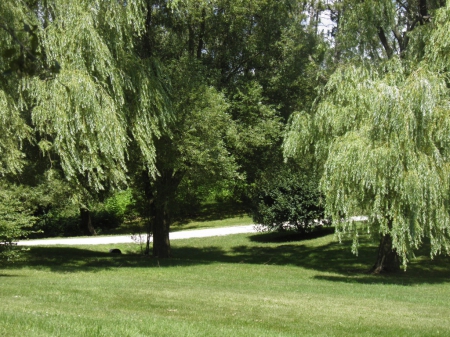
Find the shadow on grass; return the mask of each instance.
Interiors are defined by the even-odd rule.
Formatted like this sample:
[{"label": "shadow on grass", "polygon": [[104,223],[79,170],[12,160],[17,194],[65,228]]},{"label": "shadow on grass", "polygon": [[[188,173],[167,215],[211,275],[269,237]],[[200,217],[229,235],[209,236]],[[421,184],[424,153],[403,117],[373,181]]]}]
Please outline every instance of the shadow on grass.
[{"label": "shadow on grass", "polygon": [[71,247],[34,247],[27,253],[26,260],[7,267],[11,271],[17,268],[25,268],[48,269],[54,272],[98,272],[106,269],[123,268],[184,267],[217,263],[289,266],[294,266],[317,271],[316,279],[337,282],[351,282],[373,284],[387,284],[408,285],[428,283],[444,283],[450,281],[450,258],[441,256],[431,260],[428,256],[427,244],[416,254],[417,258],[408,265],[408,271],[392,275],[374,276],[366,273],[374,261],[377,247],[367,239],[362,238],[358,256],[353,255],[350,250],[350,242],[340,243],[326,239],[323,244],[311,241],[330,234],[333,228],[326,228],[321,231],[302,236],[285,233],[263,233],[248,236],[241,241],[249,244],[230,245],[226,249],[220,246],[200,247],[185,245],[186,241],[181,244],[174,243],[172,247],[173,258],[161,260],[146,256],[140,255],[138,246],[118,246],[126,254],[118,255],[109,253],[107,248],[103,251],[99,251],[98,246],[94,250]]},{"label": "shadow on grass", "polygon": [[79,248],[68,246],[48,246],[42,247],[37,246],[29,248],[30,250],[22,254],[22,259],[12,264],[4,266],[6,270],[11,270],[23,268],[31,268],[49,270],[53,272],[69,273],[72,272],[98,272],[104,270],[125,267],[151,267],[156,266],[158,261],[142,255],[138,254],[138,250],[133,251],[121,249],[124,254],[113,254],[109,253],[109,246],[102,251]]},{"label": "shadow on grass", "polygon": [[5,277],[18,277],[21,275],[12,274],[8,274],[0,273],[0,278]]}]

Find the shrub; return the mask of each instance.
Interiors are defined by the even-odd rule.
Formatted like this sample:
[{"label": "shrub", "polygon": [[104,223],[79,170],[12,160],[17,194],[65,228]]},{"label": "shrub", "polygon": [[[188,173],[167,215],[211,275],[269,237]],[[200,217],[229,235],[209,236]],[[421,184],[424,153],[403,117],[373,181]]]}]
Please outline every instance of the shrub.
[{"label": "shrub", "polygon": [[113,221],[119,222],[119,224],[123,222],[127,216],[128,210],[130,206],[133,202],[132,189],[126,189],[128,190],[118,192],[113,195],[107,199],[104,203],[104,207],[103,212],[110,214],[109,218],[114,218]]},{"label": "shrub", "polygon": [[17,258],[20,252],[16,246],[17,241],[26,237],[29,233],[35,221],[32,210],[26,208],[23,202],[24,194],[22,189],[12,186],[7,187],[2,185],[0,191],[0,259],[10,262]]},{"label": "shrub", "polygon": [[318,189],[318,180],[314,177],[303,174],[292,169],[283,167],[275,172],[262,176],[255,184],[252,194],[252,202],[251,211],[254,222],[261,225],[261,230],[293,230],[301,232],[307,232],[312,228],[319,224],[318,220],[322,220],[324,216],[324,211],[321,194]]},{"label": "shrub", "polygon": [[31,236],[32,238],[55,237],[59,237],[78,236],[83,234],[80,228],[80,219],[77,208],[73,207],[64,210],[58,209],[50,209],[47,213],[43,214],[39,214],[38,220],[35,226],[32,228],[39,232]]}]

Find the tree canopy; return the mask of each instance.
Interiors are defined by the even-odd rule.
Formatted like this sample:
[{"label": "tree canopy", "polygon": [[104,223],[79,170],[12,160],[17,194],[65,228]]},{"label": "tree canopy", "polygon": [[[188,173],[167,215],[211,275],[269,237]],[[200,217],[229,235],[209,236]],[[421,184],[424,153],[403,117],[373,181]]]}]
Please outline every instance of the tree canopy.
[{"label": "tree canopy", "polygon": [[[440,0],[381,0],[304,1],[234,0],[193,1],[139,0],[125,1],[9,0],[0,2],[0,174],[4,200],[10,200],[20,184],[45,189],[43,181],[55,180],[47,186],[56,186],[65,181],[84,218],[89,225],[89,202],[106,196],[109,190],[132,185],[145,205],[142,215],[148,220],[154,235],[154,256],[170,257],[169,232],[174,205],[180,195],[195,188],[226,185],[245,190],[269,177],[276,183],[276,175],[268,171],[279,169],[283,155],[299,159],[301,185],[308,181],[303,175],[320,176],[326,211],[336,225],[338,237],[351,232],[354,239],[353,250],[357,253],[360,225],[342,220],[362,213],[369,216],[368,229],[380,242],[378,258],[373,270],[378,272],[406,265],[426,236],[431,240],[431,255],[450,252],[449,127],[449,45],[448,41],[450,5]],[[330,44],[319,30],[321,13],[327,11],[334,23]],[[35,219],[29,210],[23,210],[24,219],[12,220],[20,226]],[[5,201],[3,206],[19,215],[20,205]],[[307,172],[312,160],[315,164],[316,172]],[[283,146],[283,129],[289,119]]]},{"label": "tree canopy", "polygon": [[[305,18],[299,2],[281,3],[263,0],[245,1],[189,1],[179,2],[176,8],[169,8],[166,1],[150,1],[151,15],[147,17],[148,33],[146,42],[154,55],[158,56],[171,87],[170,98],[173,104],[173,120],[167,124],[166,132],[156,141],[156,165],[158,173],[154,179],[148,179],[139,173],[134,180],[145,195],[150,216],[154,238],[153,253],[160,257],[170,256],[170,245],[168,235],[174,203],[185,188],[192,189],[200,185],[204,187],[218,185],[227,180],[232,185],[244,185],[253,183],[256,176],[273,162],[283,160],[280,149],[283,121],[303,101],[296,98],[296,92],[301,88],[307,96],[311,91],[304,78],[310,64],[308,58],[299,56],[298,52],[309,53],[322,57],[316,50],[316,40],[301,21]],[[295,51],[285,47],[286,42],[299,46]],[[281,78],[289,73],[289,81]]]},{"label": "tree canopy", "polygon": [[[450,105],[447,73],[442,59],[442,49],[447,47],[438,36],[448,27],[443,18],[448,15],[449,7],[434,11],[438,4],[425,1],[386,1],[382,3],[344,1],[341,8],[340,35],[337,40],[354,45],[344,50],[348,53],[320,93],[319,98],[311,111],[298,113],[292,117],[284,145],[285,155],[293,156],[312,151],[323,173],[321,187],[326,199],[326,211],[337,225],[337,236],[350,232],[354,238],[353,250],[357,253],[359,225],[344,220],[361,212],[369,216],[369,231],[381,237],[378,259],[372,271],[378,272],[396,268],[399,255],[405,268],[410,258],[426,236],[431,240],[431,255],[450,252],[449,181],[449,134],[448,114]],[[357,28],[359,33],[358,39],[350,38]]]},{"label": "tree canopy", "polygon": [[[128,164],[131,146],[138,152],[143,167],[153,178],[157,173],[155,161],[156,151],[154,140],[160,136],[165,124],[171,119],[171,105],[168,98],[168,88],[162,77],[157,59],[145,52],[145,46],[142,41],[148,32],[145,25],[148,12],[147,1],[108,2],[102,1],[79,1],[75,3],[63,0],[21,1],[2,1],[0,5],[0,114],[2,122],[0,126],[0,177],[9,181],[10,188],[15,189],[11,184],[29,184],[34,187],[43,182],[30,175],[31,171],[45,180],[61,175],[72,190],[72,199],[79,204],[82,217],[86,215],[86,224],[90,224],[89,201],[112,188],[120,188],[128,184]],[[52,170],[57,174],[43,174]]]},{"label": "tree canopy", "polygon": [[158,76],[158,68],[152,59],[139,57],[138,39],[145,33],[146,8],[143,1],[131,1],[124,4],[119,2],[107,3],[103,1],[79,1],[75,4],[69,1],[24,1],[4,1],[0,6],[0,39],[2,43],[2,60],[0,72],[3,78],[0,91],[3,118],[2,129],[2,171],[18,172],[24,155],[21,144],[26,140],[37,145],[43,154],[50,153],[51,164],[59,165],[68,179],[76,181],[95,190],[105,189],[105,183],[115,185],[126,182],[126,167],[127,147],[132,140],[137,143],[149,172],[155,173],[155,150],[152,139],[160,133],[160,127],[168,117],[166,95]]}]

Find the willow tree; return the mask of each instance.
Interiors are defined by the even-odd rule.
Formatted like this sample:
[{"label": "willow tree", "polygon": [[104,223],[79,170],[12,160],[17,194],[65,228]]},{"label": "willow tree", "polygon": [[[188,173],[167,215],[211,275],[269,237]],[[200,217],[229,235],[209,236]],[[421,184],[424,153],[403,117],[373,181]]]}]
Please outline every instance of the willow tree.
[{"label": "willow tree", "polygon": [[[153,177],[156,173],[154,139],[159,136],[168,115],[168,102],[155,60],[150,57],[144,57],[142,39],[149,33],[145,24],[149,8],[146,1],[116,1],[22,0],[16,1],[9,0],[0,2],[0,73],[2,78],[0,82],[0,174],[19,173],[28,160],[23,144],[27,143],[48,159],[48,168],[61,169],[69,183],[84,196],[94,195],[100,191],[125,184],[127,180],[127,154],[130,144],[135,143],[144,167]],[[84,198],[80,198],[81,211],[86,210]]]},{"label": "willow tree", "polygon": [[[441,252],[450,254],[450,201],[449,197],[450,157],[450,100],[445,67],[436,68],[436,64],[445,57],[446,44],[438,34],[449,33],[446,19],[450,8],[441,9],[436,20],[435,12],[430,9],[437,2],[425,1],[392,1],[372,2],[343,1],[338,29],[341,52],[342,64],[331,77],[311,111],[298,113],[292,117],[283,148],[287,156],[295,156],[308,152],[314,154],[323,173],[321,184],[326,200],[326,211],[333,219],[339,239],[346,233],[352,233],[354,239],[352,249],[357,253],[360,225],[344,220],[361,212],[369,217],[368,230],[380,239],[376,263],[371,270],[375,273],[396,270],[402,262],[404,269],[415,251],[421,244],[425,236],[431,239],[431,257]],[[359,39],[350,38],[349,33],[359,27]],[[428,36],[433,36],[434,43],[428,43]]]}]

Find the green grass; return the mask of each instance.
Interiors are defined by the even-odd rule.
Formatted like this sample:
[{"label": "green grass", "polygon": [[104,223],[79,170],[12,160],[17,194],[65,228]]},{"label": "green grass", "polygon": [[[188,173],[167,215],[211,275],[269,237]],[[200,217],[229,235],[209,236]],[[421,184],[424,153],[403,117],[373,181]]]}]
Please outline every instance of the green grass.
[{"label": "green grass", "polygon": [[186,230],[200,229],[211,228],[228,227],[235,226],[248,225],[253,224],[252,218],[247,215],[242,215],[237,217],[232,217],[223,219],[206,221],[200,220],[193,220],[186,222],[175,222],[171,227],[171,232]]},{"label": "green grass", "polygon": [[[241,214],[243,215],[226,217],[221,219],[207,220],[206,222],[203,218],[197,219],[199,218],[190,219],[182,221],[175,221],[171,226],[170,231],[175,232],[185,230],[190,230],[212,228],[227,227],[253,224],[252,218],[247,215]],[[136,221],[134,222],[123,223],[120,227],[116,228],[106,231],[101,232],[100,235],[118,235],[140,233],[138,232],[143,231],[142,224]]]},{"label": "green grass", "polygon": [[[171,226],[171,232],[186,230],[211,228],[226,227],[252,224],[253,222],[252,218],[243,210],[243,206],[238,205],[234,203],[225,204],[212,203],[203,205],[198,213],[193,215],[180,217],[173,222]],[[143,230],[143,224],[139,221],[124,222],[119,227],[103,231],[100,235],[111,235],[137,233]]]},{"label": "green grass", "polygon": [[[418,252],[418,258],[411,263],[407,272],[389,276],[375,276],[364,273],[373,262],[375,247],[364,239],[358,258],[350,253],[350,243],[340,244],[334,241],[329,228],[321,233],[314,233],[304,238],[283,234],[252,234],[172,241],[173,258],[159,261],[149,257],[140,256],[136,245],[117,245],[66,247],[33,247],[26,255],[26,259],[0,271],[0,336],[409,336],[450,336],[450,259],[441,257],[430,262],[425,250]],[[112,247],[121,249],[125,254],[118,256],[107,254]]]}]

